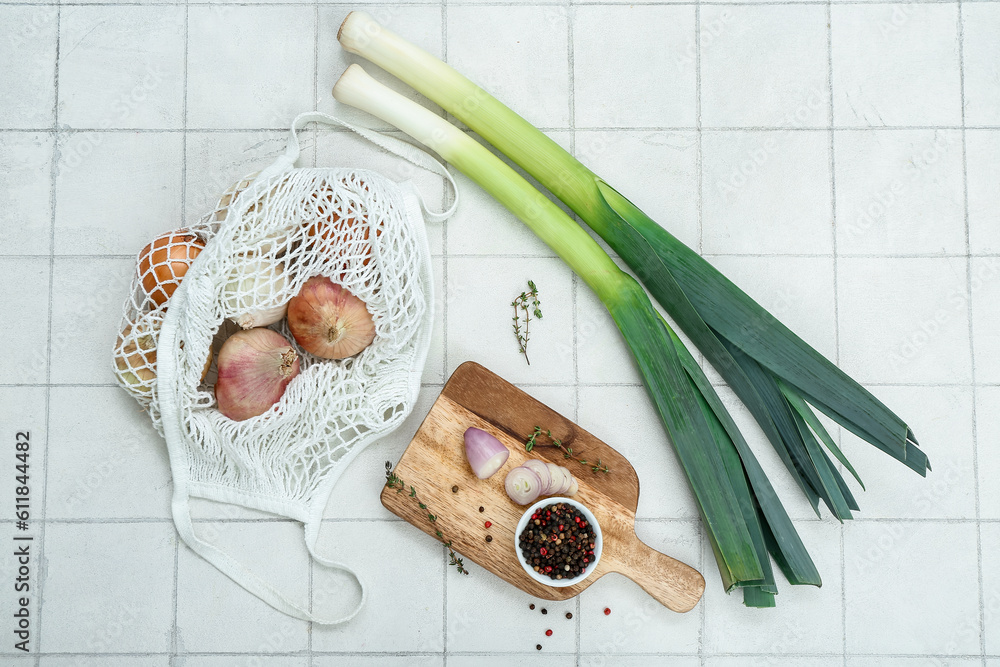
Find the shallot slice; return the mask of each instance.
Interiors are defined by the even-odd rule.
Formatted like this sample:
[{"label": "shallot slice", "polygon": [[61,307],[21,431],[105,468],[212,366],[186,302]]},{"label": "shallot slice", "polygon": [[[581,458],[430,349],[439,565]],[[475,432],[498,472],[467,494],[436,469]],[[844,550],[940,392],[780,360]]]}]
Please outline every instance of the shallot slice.
[{"label": "shallot slice", "polygon": [[550,482],[546,489],[544,490],[543,495],[554,495],[561,487],[563,482],[561,466],[547,462],[545,464],[549,470],[550,478]]},{"label": "shallot slice", "polygon": [[530,459],[523,464],[524,467],[527,467],[534,471],[538,476],[541,482],[542,495],[546,495],[549,488],[552,482],[552,476],[546,463],[537,459]]},{"label": "shallot slice", "polygon": [[519,466],[511,470],[505,478],[505,490],[512,501],[519,505],[528,505],[541,495],[541,482],[536,474],[530,469],[523,466]]},{"label": "shallot slice", "polygon": [[567,493],[571,487],[574,481],[574,478],[570,470],[564,466],[559,466],[563,475],[563,484],[556,493],[563,494]]}]

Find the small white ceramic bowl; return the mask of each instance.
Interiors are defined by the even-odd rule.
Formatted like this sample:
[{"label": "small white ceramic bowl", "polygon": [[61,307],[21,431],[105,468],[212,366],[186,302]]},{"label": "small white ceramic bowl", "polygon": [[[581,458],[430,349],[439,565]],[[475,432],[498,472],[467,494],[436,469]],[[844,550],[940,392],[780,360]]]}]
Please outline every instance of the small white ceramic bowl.
[{"label": "small white ceramic bowl", "polygon": [[[526,573],[533,579],[544,585],[558,588],[571,586],[584,580],[594,571],[601,557],[603,544],[602,531],[597,520],[589,509],[577,501],[563,497],[546,497],[536,502],[525,511],[518,523],[514,536],[514,549],[519,562]],[[529,565],[522,555],[519,545],[519,538],[535,511],[541,508],[558,503],[563,503],[578,509],[590,526],[592,526],[596,535],[593,559],[582,573],[574,578],[557,580],[538,573]]]}]

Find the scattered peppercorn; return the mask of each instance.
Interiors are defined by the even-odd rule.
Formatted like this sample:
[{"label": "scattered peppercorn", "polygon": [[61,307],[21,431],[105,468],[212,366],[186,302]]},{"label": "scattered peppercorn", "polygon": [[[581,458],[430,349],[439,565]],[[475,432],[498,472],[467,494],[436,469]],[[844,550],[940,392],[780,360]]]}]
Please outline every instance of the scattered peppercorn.
[{"label": "scattered peppercorn", "polygon": [[453,485],[452,489],[451,489],[453,493],[457,493],[459,489],[460,488],[456,485]]},{"label": "scattered peppercorn", "polygon": [[484,524],[484,525],[486,528],[490,528],[492,525],[491,521],[489,521],[487,520]]},{"label": "scattered peppercorn", "polygon": [[535,609],[535,605],[533,603],[529,604],[529,606],[530,611]]},{"label": "scattered peppercorn", "polygon": [[547,629],[545,633],[546,636],[552,636],[553,632],[551,629]]},{"label": "scattered peppercorn", "polygon": [[540,651],[542,648],[541,644],[537,644],[535,649]]},{"label": "scattered peppercorn", "polygon": [[604,611],[604,615],[606,615],[606,616],[611,614],[611,609],[609,608],[605,608]]},{"label": "scattered peppercorn", "polygon": [[487,535],[485,539],[486,542],[492,542],[492,536],[488,535]]},{"label": "scattered peppercorn", "polygon": [[576,507],[563,503],[554,503],[531,514],[528,524],[519,536],[519,550],[525,562],[536,571],[553,579],[574,579],[583,575],[595,557],[596,533]]},{"label": "scattered peppercorn", "polygon": [[568,619],[572,619],[573,618],[573,614],[571,612],[567,612],[566,614],[566,618]]},{"label": "scattered peppercorn", "polygon": [[542,608],[541,611],[542,614],[546,614],[548,613],[546,608]]},{"label": "scattered peppercorn", "polygon": [[481,513],[484,512],[484,507],[482,506],[480,506],[478,511]]}]

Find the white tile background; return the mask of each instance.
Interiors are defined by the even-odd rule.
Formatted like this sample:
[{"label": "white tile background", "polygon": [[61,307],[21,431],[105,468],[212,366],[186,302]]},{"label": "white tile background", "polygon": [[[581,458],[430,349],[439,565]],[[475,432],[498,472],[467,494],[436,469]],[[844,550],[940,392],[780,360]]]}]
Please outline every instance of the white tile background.
[{"label": "white tile background", "polygon": [[[813,515],[762,436],[728,390],[722,389],[825,577],[822,590],[782,587],[777,610],[749,610],[722,594],[693,500],[611,321],[584,285],[513,217],[460,176],[464,205],[451,222],[429,228],[438,295],[435,334],[417,410],[399,431],[362,454],[336,490],[328,509],[320,550],[354,564],[371,586],[368,608],[348,627],[328,629],[286,618],[244,592],[179,544],[169,517],[170,477],[165,448],[134,403],[113,384],[106,363],[132,258],[149,237],[198,216],[231,181],[268,163],[282,149],[284,128],[295,113],[315,107],[365,121],[334,103],[328,89],[352,58],[339,49],[334,32],[352,5],[330,2],[33,1],[0,3],[0,313],[0,428],[9,464],[0,465],[0,543],[10,545],[13,432],[31,429],[37,593],[32,602],[34,655],[17,656],[10,639],[12,559],[0,563],[0,663],[16,665],[360,667],[395,664],[438,666],[530,665],[831,666],[1000,665],[1000,279],[1000,2],[971,0],[888,4],[855,0],[746,2],[511,2],[452,0],[366,5],[381,21],[474,77],[601,173],[910,421],[936,468],[924,481],[845,433],[841,442],[868,485],[859,518],[845,525]],[[629,455],[643,482],[637,530],[645,540],[705,571],[709,589],[701,605],[686,616],[667,612],[626,579],[608,576],[574,600],[529,613],[530,598],[475,566],[467,579],[446,566],[442,547],[386,512],[378,503],[383,461],[397,459],[449,373],[471,358],[506,376]],[[254,512],[198,503],[199,527],[247,556],[248,564],[314,604],[340,584],[307,563],[297,524]],[[308,130],[303,164],[365,166],[402,178],[400,165],[350,134]],[[531,368],[520,358],[507,326],[507,304],[530,277],[539,284],[546,318],[533,330]],[[417,182],[433,203],[445,201],[440,178],[417,173]]]}]

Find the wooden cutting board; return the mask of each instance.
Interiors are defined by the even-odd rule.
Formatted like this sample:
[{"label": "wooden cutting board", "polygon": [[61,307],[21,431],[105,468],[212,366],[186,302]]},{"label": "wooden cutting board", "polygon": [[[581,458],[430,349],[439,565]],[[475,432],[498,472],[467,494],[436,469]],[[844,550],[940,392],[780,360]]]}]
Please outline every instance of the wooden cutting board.
[{"label": "wooden cutting board", "polygon": [[[616,571],[630,578],[666,607],[679,612],[689,611],[700,600],[705,584],[700,572],[646,545],[635,536],[634,524],[640,484],[632,466],[621,454],[572,422],[480,365],[467,361],[453,373],[394,470],[407,486],[412,485],[428,510],[421,510],[415,499],[386,487],[380,496],[383,506],[433,537],[439,529],[455,551],[533,596],[551,600],[564,600],[577,595],[605,574]],[[581,582],[562,588],[550,587],[535,581],[524,572],[516,556],[514,530],[525,508],[511,502],[503,488],[506,473],[530,458],[537,458],[568,467],[580,483],[576,499],[593,511],[603,532],[603,554],[594,572]],[[464,454],[464,431],[473,426],[491,433],[507,446],[511,455],[500,471],[488,480],[480,480],[472,473]],[[602,460],[612,472],[596,473],[580,463],[565,460],[562,453],[553,447],[537,447],[529,454],[523,445],[537,426],[549,430],[581,459]],[[427,518],[428,511],[438,518],[433,524]],[[485,520],[493,523],[487,530]]]}]

